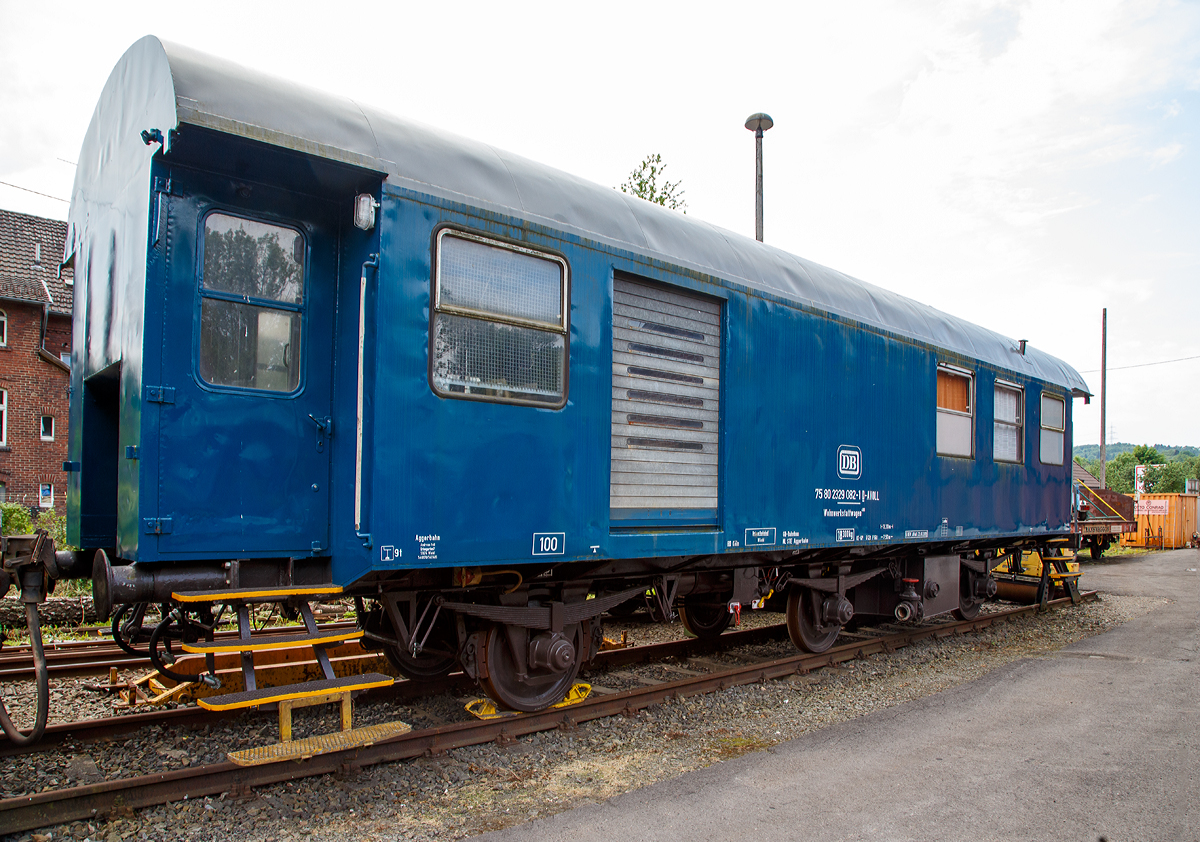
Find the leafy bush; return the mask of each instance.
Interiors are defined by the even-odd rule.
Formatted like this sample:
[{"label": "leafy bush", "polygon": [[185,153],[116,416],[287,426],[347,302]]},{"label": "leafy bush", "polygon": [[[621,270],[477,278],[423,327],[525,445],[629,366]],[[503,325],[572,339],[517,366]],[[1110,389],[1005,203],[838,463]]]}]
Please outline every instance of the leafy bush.
[{"label": "leafy bush", "polygon": [[27,507],[14,503],[2,503],[0,507],[3,514],[2,534],[7,535],[31,534],[38,529],[44,529],[54,541],[56,550],[77,549],[66,544],[66,518],[50,509],[39,512],[35,518],[31,516]]},{"label": "leafy bush", "polygon": [[66,516],[56,514],[54,510],[48,509],[39,513],[34,522],[33,529],[44,529],[54,541],[56,550],[66,550],[77,549],[66,544]]},{"label": "leafy bush", "polygon": [[35,528],[27,507],[14,503],[2,503],[0,507],[2,511],[2,534],[6,535],[21,534],[31,534]]}]

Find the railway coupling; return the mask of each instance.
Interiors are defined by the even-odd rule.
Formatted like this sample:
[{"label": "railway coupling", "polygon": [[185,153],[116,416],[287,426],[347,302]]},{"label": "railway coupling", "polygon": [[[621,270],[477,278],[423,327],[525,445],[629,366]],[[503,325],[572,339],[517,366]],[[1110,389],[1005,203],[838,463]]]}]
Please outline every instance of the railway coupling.
[{"label": "railway coupling", "polygon": [[0,697],[0,725],[10,741],[17,745],[32,745],[42,738],[48,718],[49,698],[49,673],[42,642],[38,607],[53,590],[55,581],[75,562],[75,554],[67,552],[56,554],[53,540],[44,529],[32,534],[0,537],[0,598],[5,597],[10,589],[15,586],[25,607],[26,622],[35,666],[37,702],[34,726],[24,734],[12,721]]}]

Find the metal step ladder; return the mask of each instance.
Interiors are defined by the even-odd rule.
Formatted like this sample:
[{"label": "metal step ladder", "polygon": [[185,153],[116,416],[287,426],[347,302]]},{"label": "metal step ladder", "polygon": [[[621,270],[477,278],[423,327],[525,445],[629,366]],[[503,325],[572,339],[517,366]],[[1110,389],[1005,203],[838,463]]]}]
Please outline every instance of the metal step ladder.
[{"label": "metal step ladder", "polygon": [[1073,604],[1079,604],[1081,600],[1081,594],[1079,589],[1078,582],[1081,572],[1071,572],[1068,566],[1068,561],[1075,561],[1064,556],[1042,557],[1042,572],[1037,591],[1036,602],[1044,609],[1051,598],[1055,584],[1060,584]]},{"label": "metal step ladder", "polygon": [[[180,605],[192,608],[220,603],[232,607],[237,613],[238,638],[188,642],[182,645],[183,651],[197,654],[240,653],[244,691],[201,698],[196,702],[203,708],[215,711],[246,709],[271,704],[278,705],[280,744],[231,753],[229,759],[241,765],[254,765],[285,759],[295,759],[352,747],[367,745],[411,729],[407,724],[397,722],[357,729],[353,728],[352,694],[358,691],[388,686],[394,683],[393,677],[376,673],[339,677],[335,674],[326,648],[361,639],[362,630],[334,631],[318,629],[310,604],[312,599],[341,596],[342,591],[339,587],[296,586],[179,592],[171,595]],[[254,665],[254,652],[305,646],[312,646],[324,679],[271,687],[258,687]],[[306,635],[285,634],[253,635],[250,617],[251,605],[265,603],[285,603],[297,610],[304,623]],[[334,703],[341,705],[341,734],[315,736],[299,740],[292,740],[292,713],[295,708]]]}]

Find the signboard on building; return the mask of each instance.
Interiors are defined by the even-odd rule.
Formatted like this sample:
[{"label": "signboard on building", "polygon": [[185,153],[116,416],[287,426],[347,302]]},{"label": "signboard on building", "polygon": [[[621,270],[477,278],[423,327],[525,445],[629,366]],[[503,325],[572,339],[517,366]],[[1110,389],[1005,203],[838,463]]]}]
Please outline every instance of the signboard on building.
[{"label": "signboard on building", "polygon": [[1135,512],[1136,516],[1165,516],[1169,514],[1169,505],[1170,501],[1166,499],[1150,500],[1138,501],[1135,505]]}]

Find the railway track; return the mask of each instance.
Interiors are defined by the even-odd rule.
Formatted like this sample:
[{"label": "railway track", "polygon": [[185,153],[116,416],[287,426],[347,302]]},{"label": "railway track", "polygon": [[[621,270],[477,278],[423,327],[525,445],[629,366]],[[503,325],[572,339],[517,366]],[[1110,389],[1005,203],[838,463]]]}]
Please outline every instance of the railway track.
[{"label": "railway track", "polygon": [[[628,715],[666,701],[799,674],[879,653],[887,653],[922,640],[960,635],[1041,610],[1033,604],[984,615],[972,620],[925,625],[878,636],[861,636],[820,654],[799,653],[783,658],[749,662],[710,673],[604,694],[595,694],[575,706],[489,720],[460,722],[415,731],[367,746],[315,756],[300,763],[289,761],[247,767],[225,762],[21,796],[0,801],[0,833],[13,833],[81,819],[91,819],[111,813],[116,807],[136,809],[185,799],[227,793],[237,797],[256,787],[317,775],[351,772],[366,767],[493,741],[504,743],[537,731],[574,727],[583,722],[619,714]],[[613,666],[666,656],[677,645],[705,645],[700,641],[690,640],[610,652],[602,666]],[[748,632],[732,632],[718,639],[721,648],[748,642],[739,638]],[[753,630],[762,640],[779,633],[779,626]],[[1069,604],[1069,599],[1052,600],[1051,605]],[[1096,592],[1086,592],[1082,599],[1094,599]]]},{"label": "railway track", "polygon": [[[129,655],[106,636],[102,638],[44,644],[48,670],[51,677],[70,677],[106,674],[112,666],[120,669],[150,667],[148,658]],[[31,679],[35,673],[31,649],[27,646],[12,646],[0,650],[0,680]],[[273,631],[280,634],[295,633],[302,636],[305,632],[303,626],[286,626],[263,629],[264,633]],[[342,630],[354,628],[355,624],[350,621],[318,624],[321,630]],[[216,632],[216,639],[235,638],[237,634],[234,630]]]},{"label": "railway track", "polygon": [[[216,720],[237,718],[242,712],[220,713],[190,706],[185,707],[149,710],[84,721],[50,724],[41,742],[26,748],[14,747],[0,732],[0,757],[43,751],[69,740],[85,742],[117,736],[161,724],[188,726]],[[784,623],[759,628],[728,632],[715,640],[685,639],[600,652],[592,663],[595,668],[608,668],[671,658],[689,657],[786,637],[787,633]],[[387,701],[400,702],[445,692],[471,692],[476,690],[474,682],[460,672],[439,679],[419,682],[402,680],[390,687],[367,691],[359,698],[371,702]]]}]

